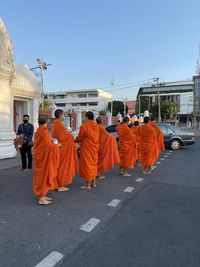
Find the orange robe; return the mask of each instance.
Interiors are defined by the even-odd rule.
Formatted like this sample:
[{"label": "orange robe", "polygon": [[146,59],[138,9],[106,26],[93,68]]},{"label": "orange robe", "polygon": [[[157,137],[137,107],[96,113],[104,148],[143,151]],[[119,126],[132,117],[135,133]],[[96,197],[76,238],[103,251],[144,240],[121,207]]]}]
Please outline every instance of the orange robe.
[{"label": "orange robe", "polygon": [[68,132],[63,124],[60,119],[55,119],[52,126],[52,137],[56,138],[61,145],[60,150],[60,163],[59,167],[57,180],[58,182],[58,187],[63,187],[63,186],[71,184],[72,182],[73,177],[78,169],[78,162],[76,149],[74,139],[71,133]]},{"label": "orange robe", "polygon": [[151,166],[154,164],[158,157],[159,152],[158,150],[158,146],[156,134],[155,130],[148,124],[145,124],[139,127],[140,140],[141,154],[141,163],[142,167],[146,168]]},{"label": "orange robe", "polygon": [[130,128],[134,135],[135,135],[137,143],[137,159],[140,160],[141,156],[140,146],[140,142],[139,127],[141,126],[134,126]]},{"label": "orange robe", "polygon": [[157,137],[158,146],[159,152],[160,153],[164,151],[165,151],[164,139],[164,135],[163,133],[159,128],[154,121],[151,121],[150,124],[154,129],[156,133]]},{"label": "orange robe", "polygon": [[136,137],[128,126],[128,125],[121,123],[123,124],[119,124],[116,129],[119,137],[120,149],[120,157],[121,167],[127,169],[134,168],[134,164],[137,159],[137,144]]},{"label": "orange robe", "polygon": [[120,163],[118,149],[115,137],[108,133],[102,124],[97,124],[99,129],[99,141],[98,160],[98,174],[105,172],[113,168],[116,163]]},{"label": "orange robe", "polygon": [[57,188],[57,183],[56,179],[57,175],[57,171],[59,166],[59,146],[54,144],[52,144],[51,139],[48,133],[48,129],[47,126],[41,125],[37,130],[35,134],[34,141],[33,155],[34,161],[34,169],[33,186],[33,190],[36,196],[40,198],[41,197],[45,196],[46,194],[49,190],[53,190]]},{"label": "orange robe", "polygon": [[87,181],[90,181],[96,178],[97,174],[98,155],[99,143],[99,129],[97,125],[93,120],[86,122],[81,125],[79,133],[76,139],[76,142],[81,144],[80,151],[80,161],[79,172],[81,177]]}]

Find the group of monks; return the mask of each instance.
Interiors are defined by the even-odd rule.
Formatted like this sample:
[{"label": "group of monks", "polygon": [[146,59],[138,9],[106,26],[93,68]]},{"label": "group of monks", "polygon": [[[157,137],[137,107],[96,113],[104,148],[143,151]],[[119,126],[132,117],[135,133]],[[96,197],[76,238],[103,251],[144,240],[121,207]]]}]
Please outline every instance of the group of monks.
[{"label": "group of monks", "polygon": [[[115,164],[119,163],[119,175],[128,176],[132,176],[126,170],[131,169],[138,163],[142,164],[144,174],[150,174],[153,165],[157,159],[159,153],[164,150],[163,134],[152,119],[151,123],[149,117],[144,117],[144,125],[139,126],[137,120],[131,128],[128,117],[124,117],[122,122],[118,123],[116,128],[119,138],[119,144],[114,136],[107,132],[103,125],[101,117],[98,117],[95,123],[93,111],[86,112],[84,120],[80,128],[78,136],[74,139],[71,133],[67,131],[63,123],[64,117],[64,111],[58,108],[55,112],[55,119],[53,123],[50,136],[47,125],[47,116],[40,115],[38,121],[39,126],[35,134],[33,152],[34,164],[33,190],[38,200],[39,205],[48,205],[53,202],[52,198],[46,196],[49,190],[56,190],[59,192],[64,192],[69,190],[68,186],[72,183],[73,178],[78,171],[81,178],[85,179],[85,184],[81,186],[81,189],[90,190],[96,186],[96,178],[102,179],[106,178],[104,173],[113,168]],[[78,160],[77,151],[80,151],[80,160]]]}]

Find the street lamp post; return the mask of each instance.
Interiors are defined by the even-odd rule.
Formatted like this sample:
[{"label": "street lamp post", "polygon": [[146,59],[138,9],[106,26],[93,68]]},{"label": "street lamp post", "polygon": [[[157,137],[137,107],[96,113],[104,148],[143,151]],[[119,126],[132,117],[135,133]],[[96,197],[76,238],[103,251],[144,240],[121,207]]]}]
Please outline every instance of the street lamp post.
[{"label": "street lamp post", "polygon": [[[113,99],[111,97],[111,118],[113,115]],[[115,82],[113,78],[110,83],[112,87],[113,85],[114,87]]]},{"label": "street lamp post", "polygon": [[44,61],[41,59],[37,58],[38,67],[31,68],[30,70],[39,69],[40,69],[41,77],[41,93],[42,103],[42,107],[43,109],[44,95],[44,86],[43,71],[48,69],[46,68],[51,65],[53,64],[48,64]]}]

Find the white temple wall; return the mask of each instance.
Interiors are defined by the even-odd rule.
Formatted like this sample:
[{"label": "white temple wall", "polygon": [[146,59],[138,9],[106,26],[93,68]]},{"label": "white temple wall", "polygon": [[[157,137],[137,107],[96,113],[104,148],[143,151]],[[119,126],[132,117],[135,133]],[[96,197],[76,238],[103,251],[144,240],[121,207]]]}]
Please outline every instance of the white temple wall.
[{"label": "white temple wall", "polygon": [[0,103],[0,159],[14,157],[16,154],[16,150],[14,147],[13,142],[14,137],[15,139],[15,134],[13,128],[13,111],[12,102],[13,104],[12,98],[9,79],[2,77],[0,79],[0,90],[1,94]]}]

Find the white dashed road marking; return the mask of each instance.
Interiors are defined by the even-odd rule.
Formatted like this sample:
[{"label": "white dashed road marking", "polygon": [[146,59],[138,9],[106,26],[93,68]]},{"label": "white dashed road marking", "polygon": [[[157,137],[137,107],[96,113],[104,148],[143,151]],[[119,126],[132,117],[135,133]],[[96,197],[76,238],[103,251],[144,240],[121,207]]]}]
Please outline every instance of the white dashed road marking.
[{"label": "white dashed road marking", "polygon": [[164,155],[164,158],[168,158],[168,155]]},{"label": "white dashed road marking", "polygon": [[122,200],[114,199],[109,203],[108,202],[108,206],[112,207],[116,207],[121,201]]},{"label": "white dashed road marking", "polygon": [[166,159],[164,158],[160,158],[160,160],[164,161]]},{"label": "white dashed road marking", "polygon": [[100,222],[100,220],[96,218],[92,218],[80,227],[80,230],[87,232],[91,232]]},{"label": "white dashed road marking", "polygon": [[52,252],[39,263],[34,267],[52,267],[56,265],[63,257],[63,254],[60,253],[56,251],[54,251]]},{"label": "white dashed road marking", "polygon": [[124,191],[124,192],[131,193],[134,189],[134,187],[127,187]]},{"label": "white dashed road marking", "polygon": [[155,163],[158,164],[158,165],[162,163],[158,161],[158,162]]},{"label": "white dashed road marking", "polygon": [[143,182],[144,178],[142,178],[138,177],[136,180],[136,182]]}]

